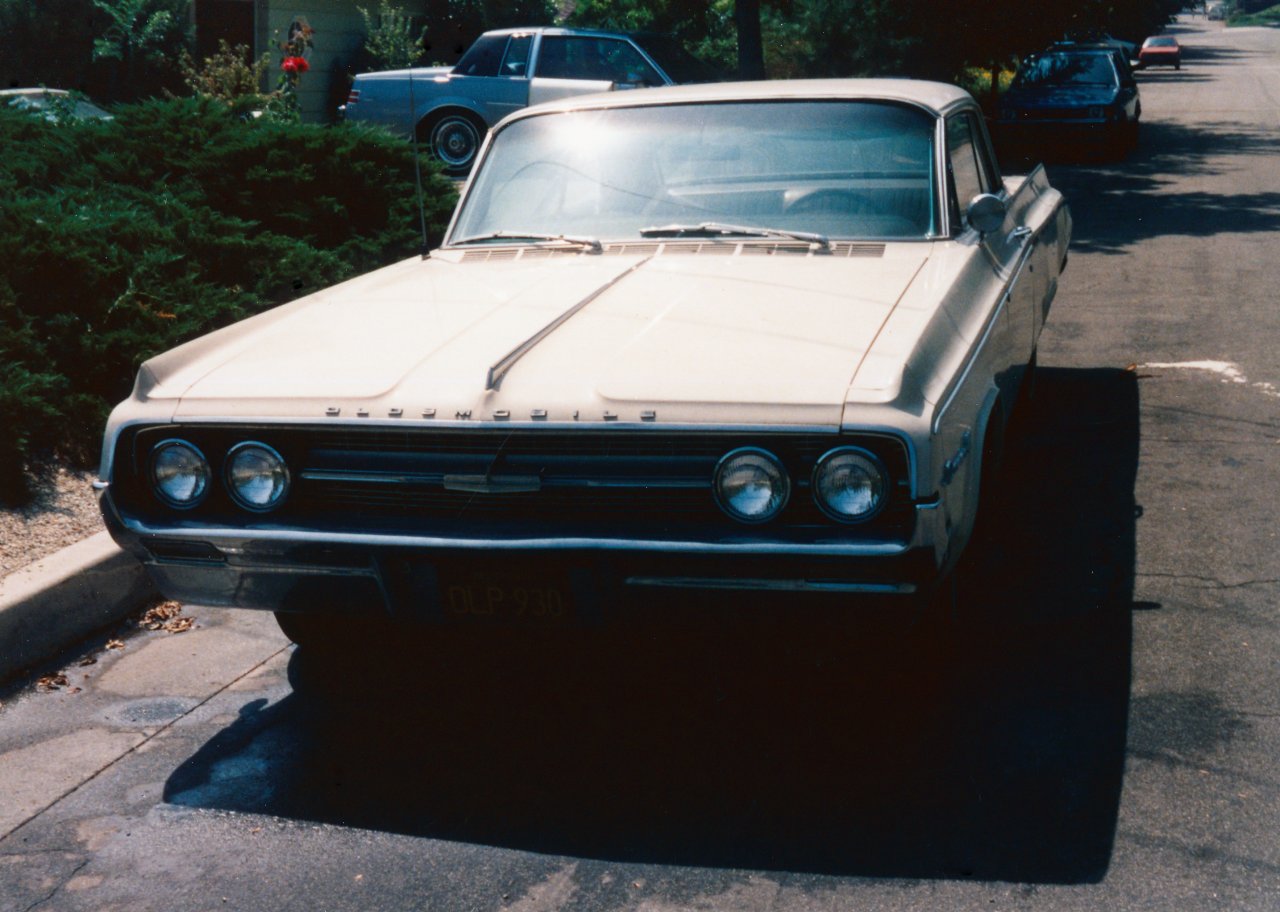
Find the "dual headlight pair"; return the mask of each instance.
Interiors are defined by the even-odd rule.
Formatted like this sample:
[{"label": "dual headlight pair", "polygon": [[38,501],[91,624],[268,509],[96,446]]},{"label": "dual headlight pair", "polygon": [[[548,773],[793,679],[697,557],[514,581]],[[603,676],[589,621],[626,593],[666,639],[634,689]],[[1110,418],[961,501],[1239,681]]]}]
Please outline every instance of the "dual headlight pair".
[{"label": "dual headlight pair", "polygon": [[[236,445],[228,451],[224,464],[224,480],[227,491],[235,503],[246,510],[262,512],[274,509],[284,500],[289,487],[290,475],[284,460],[273,448],[258,442],[248,441]],[[149,470],[152,487],[158,498],[170,506],[180,509],[193,507],[202,502],[209,493],[213,474],[211,465],[198,448],[183,440],[164,440],[152,450]]]},{"label": "dual headlight pair", "polygon": [[[878,459],[868,451],[855,447],[839,447],[826,452],[816,463],[812,475],[812,493],[817,506],[829,517],[840,522],[860,522],[872,518],[883,508],[889,488],[886,471]],[[713,487],[716,498],[722,510],[735,520],[751,524],[767,522],[780,514],[790,499],[791,479],[779,459],[767,450],[755,448],[741,448],[726,454],[716,468]]]}]

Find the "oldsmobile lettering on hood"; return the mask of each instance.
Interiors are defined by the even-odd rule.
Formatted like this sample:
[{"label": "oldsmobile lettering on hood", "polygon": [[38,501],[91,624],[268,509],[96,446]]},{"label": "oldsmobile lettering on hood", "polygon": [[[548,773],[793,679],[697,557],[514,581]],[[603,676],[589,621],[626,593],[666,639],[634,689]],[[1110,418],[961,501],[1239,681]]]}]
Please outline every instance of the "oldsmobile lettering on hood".
[{"label": "oldsmobile lettering on hood", "polygon": [[[177,399],[175,419],[234,413],[252,401],[261,417],[458,416],[480,419],[565,420],[614,416],[626,420],[657,412],[664,421],[699,420],[710,408],[733,408],[724,418],[751,423],[797,423],[780,405],[804,411],[806,423],[838,426],[847,394],[861,363],[927,256],[918,245],[887,256],[848,258],[789,253],[768,256],[699,254],[684,243],[645,256],[563,256],[527,263],[474,264],[438,257],[394,267],[318,295],[293,312],[161,381],[148,396]],[[776,257],[791,258],[785,276],[778,276]]]},{"label": "oldsmobile lettering on hood", "polygon": [[701,601],[743,589],[817,598],[863,593],[929,597],[963,551],[1010,412],[1021,396],[1066,255],[1071,216],[1043,172],[1000,177],[979,108],[957,88],[909,81],[838,80],[638,90],[529,108],[494,128],[440,247],[186,343],[141,365],[133,395],[115,410],[106,429],[99,487],[106,524],[171,599],[272,610],[295,641],[348,643],[393,624],[596,624],[658,592]]}]

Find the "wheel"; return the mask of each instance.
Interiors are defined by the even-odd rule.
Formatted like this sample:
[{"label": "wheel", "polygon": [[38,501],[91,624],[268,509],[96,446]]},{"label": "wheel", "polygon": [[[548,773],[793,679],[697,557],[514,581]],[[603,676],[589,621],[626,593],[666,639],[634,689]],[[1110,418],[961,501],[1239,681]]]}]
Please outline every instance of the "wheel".
[{"label": "wheel", "polygon": [[323,650],[338,646],[348,639],[361,619],[326,613],[284,612],[278,610],[274,615],[278,625],[285,636],[300,647]]},{"label": "wheel", "polygon": [[1023,378],[1010,413],[1012,419],[1023,421],[1032,410],[1036,391],[1036,378],[1038,362],[1038,350],[1033,350],[1031,357],[1026,367],[1026,371]]},{"label": "wheel", "polygon": [[419,135],[420,140],[424,139],[432,155],[442,163],[446,173],[455,176],[464,176],[470,172],[486,129],[473,115],[458,112],[446,114],[431,122],[425,137]]}]

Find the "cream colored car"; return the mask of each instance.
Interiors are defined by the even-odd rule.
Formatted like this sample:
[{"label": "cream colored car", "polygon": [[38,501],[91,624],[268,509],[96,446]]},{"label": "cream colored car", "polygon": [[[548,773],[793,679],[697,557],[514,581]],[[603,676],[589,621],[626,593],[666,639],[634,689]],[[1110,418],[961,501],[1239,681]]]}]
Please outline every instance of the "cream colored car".
[{"label": "cream colored car", "polygon": [[676,87],[586,97],[517,112],[492,131],[441,248],[330,288],[186,344],[142,365],[134,392],[110,417],[101,469],[102,508],[115,539],[141,557],[166,596],[198,603],[274,610],[296,640],[360,627],[359,613],[440,624],[605,622],[624,598],[663,599],[675,590],[724,600],[745,589],[818,597],[926,593],[950,571],[968,540],[1012,408],[1035,362],[1036,344],[1067,256],[1071,216],[1040,168],[1026,176],[1000,177],[979,108],[963,90],[925,82],[840,80]]}]

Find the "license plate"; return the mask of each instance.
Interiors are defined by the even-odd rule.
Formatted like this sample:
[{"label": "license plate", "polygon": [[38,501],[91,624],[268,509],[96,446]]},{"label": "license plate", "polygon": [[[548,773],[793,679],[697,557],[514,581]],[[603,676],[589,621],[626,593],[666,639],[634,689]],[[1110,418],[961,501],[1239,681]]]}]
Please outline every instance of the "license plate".
[{"label": "license plate", "polygon": [[572,616],[572,597],[566,580],[527,578],[480,572],[453,575],[443,570],[440,575],[439,588],[442,613],[446,621],[460,623],[487,623],[509,625],[554,626],[570,623]]}]

